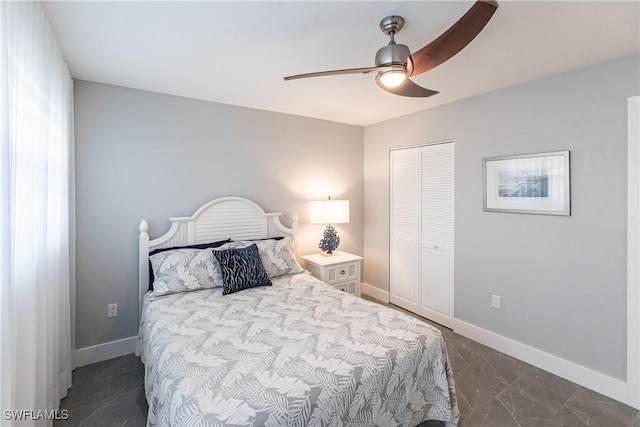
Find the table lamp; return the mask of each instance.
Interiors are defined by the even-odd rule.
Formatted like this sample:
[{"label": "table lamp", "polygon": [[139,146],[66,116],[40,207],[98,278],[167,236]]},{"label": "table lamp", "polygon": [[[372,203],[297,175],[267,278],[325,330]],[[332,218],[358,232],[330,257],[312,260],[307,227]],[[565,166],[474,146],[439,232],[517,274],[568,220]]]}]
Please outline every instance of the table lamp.
[{"label": "table lamp", "polygon": [[310,223],[315,224],[326,224],[323,237],[319,243],[319,248],[323,251],[322,255],[331,256],[340,243],[340,239],[337,232],[332,224],[349,223],[349,200],[332,200],[330,196],[326,201],[310,201]]}]

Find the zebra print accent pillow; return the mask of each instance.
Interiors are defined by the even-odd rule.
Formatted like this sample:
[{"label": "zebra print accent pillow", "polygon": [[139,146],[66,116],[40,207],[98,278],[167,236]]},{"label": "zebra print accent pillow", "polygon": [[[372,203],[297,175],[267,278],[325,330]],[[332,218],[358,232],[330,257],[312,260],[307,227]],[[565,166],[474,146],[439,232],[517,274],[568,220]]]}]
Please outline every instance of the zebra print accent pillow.
[{"label": "zebra print accent pillow", "polygon": [[241,248],[221,250],[214,250],[213,254],[219,263],[221,268],[224,287],[223,288],[223,295],[234,293],[242,290],[260,286],[271,286],[272,284],[263,266],[256,243],[249,246]]}]

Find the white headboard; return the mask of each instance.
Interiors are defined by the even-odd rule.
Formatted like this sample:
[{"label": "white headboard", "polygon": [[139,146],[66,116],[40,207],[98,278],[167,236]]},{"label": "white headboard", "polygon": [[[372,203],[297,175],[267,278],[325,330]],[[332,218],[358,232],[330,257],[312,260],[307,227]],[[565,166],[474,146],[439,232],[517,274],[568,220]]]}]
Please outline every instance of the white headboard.
[{"label": "white headboard", "polygon": [[280,221],[281,212],[267,213],[255,203],[247,199],[239,197],[222,197],[203,204],[191,217],[176,217],[170,218],[171,226],[168,232],[153,240],[149,240],[149,226],[147,221],[143,219],[139,224],[139,314],[141,314],[143,298],[149,287],[149,271],[148,256],[150,251],[158,248],[184,246],[227,239],[238,240],[249,240],[283,236],[289,236],[296,240],[298,225],[298,215],[293,213],[291,228],[285,227]]}]

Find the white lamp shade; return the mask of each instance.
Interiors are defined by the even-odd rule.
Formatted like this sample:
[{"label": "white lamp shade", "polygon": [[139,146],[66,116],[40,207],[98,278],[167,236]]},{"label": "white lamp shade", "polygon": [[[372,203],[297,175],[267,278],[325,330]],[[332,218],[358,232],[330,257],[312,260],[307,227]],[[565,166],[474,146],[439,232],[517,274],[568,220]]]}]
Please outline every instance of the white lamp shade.
[{"label": "white lamp shade", "polygon": [[326,200],[324,201],[310,201],[310,223],[317,224],[332,224],[349,223],[349,200]]}]

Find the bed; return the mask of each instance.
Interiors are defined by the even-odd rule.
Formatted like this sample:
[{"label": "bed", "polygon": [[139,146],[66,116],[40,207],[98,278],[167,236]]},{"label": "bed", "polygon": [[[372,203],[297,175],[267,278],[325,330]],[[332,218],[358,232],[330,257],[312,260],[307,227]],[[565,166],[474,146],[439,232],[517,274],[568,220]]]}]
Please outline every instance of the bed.
[{"label": "bed", "polygon": [[[297,216],[293,214],[291,228],[280,223],[280,213],[267,213],[255,203],[239,197],[225,197],[208,202],[189,217],[171,218],[171,229],[162,236],[150,241],[147,221],[141,221],[139,238],[140,328],[136,352],[145,365],[145,390],[149,407],[147,426],[415,426],[426,420],[441,420],[448,426],[456,426],[459,416],[454,384],[445,344],[440,331],[419,320],[395,310],[342,292],[308,274],[297,263],[293,243],[297,234]],[[157,264],[167,265],[172,256],[186,253],[195,258],[204,254],[217,261],[225,285],[162,293],[162,270]],[[248,279],[230,278],[237,270],[230,257],[244,255],[252,251],[260,255],[271,286],[258,285],[237,291],[232,287]],[[283,261],[265,249],[278,246],[294,260]],[[219,248],[191,249],[175,249],[217,241]],[[150,258],[153,262],[157,288],[150,290]],[[213,274],[208,260],[203,275]]]}]

